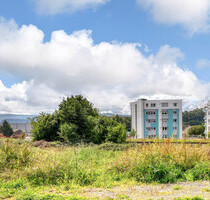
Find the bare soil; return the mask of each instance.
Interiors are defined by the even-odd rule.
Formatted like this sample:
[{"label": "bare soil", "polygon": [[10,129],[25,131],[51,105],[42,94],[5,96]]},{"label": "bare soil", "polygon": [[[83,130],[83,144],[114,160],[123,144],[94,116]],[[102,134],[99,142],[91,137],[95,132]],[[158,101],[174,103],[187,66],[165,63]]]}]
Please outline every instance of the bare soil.
[{"label": "bare soil", "polygon": [[193,197],[197,196],[202,198],[206,200],[210,200],[210,181],[204,181],[202,182],[182,182],[175,184],[163,184],[153,185],[143,184],[136,186],[123,186],[107,189],[88,189],[84,190],[82,195],[86,197],[95,197],[99,199],[112,198],[127,199],[131,199],[150,200],[148,199],[157,200],[161,199],[166,200],[172,200],[175,198]]}]

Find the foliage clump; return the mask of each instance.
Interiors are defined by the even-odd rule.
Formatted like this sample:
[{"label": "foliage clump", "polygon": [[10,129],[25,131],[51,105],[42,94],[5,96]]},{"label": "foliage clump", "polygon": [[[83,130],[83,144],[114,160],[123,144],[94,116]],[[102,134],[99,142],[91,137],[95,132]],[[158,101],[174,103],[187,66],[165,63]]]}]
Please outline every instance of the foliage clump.
[{"label": "foliage clump", "polygon": [[100,144],[106,141],[114,142],[119,143],[125,142],[127,134],[126,127],[125,123],[122,123],[122,119],[118,116],[119,117],[111,117],[101,116],[96,108],[94,108],[92,102],[91,104],[88,100],[80,95],[64,98],[59,105],[59,108],[52,114],[42,113],[37,117],[33,119],[32,124],[32,131],[34,140],[58,141],[63,141],[69,143],[92,142],[96,144]]},{"label": "foliage clump", "polygon": [[13,130],[7,120],[4,120],[1,126],[0,127],[0,131],[4,136],[9,137],[13,135]]},{"label": "foliage clump", "polygon": [[204,135],[205,137],[205,132],[204,134],[205,130],[205,127],[203,123],[202,125],[192,126],[189,130],[188,132],[189,136],[199,136],[199,135],[203,137]]},{"label": "foliage clump", "polygon": [[0,145],[0,171],[6,169],[19,169],[20,167],[24,167],[28,165],[30,163],[31,159],[31,153],[28,146],[24,144],[19,144],[10,142],[7,138],[7,140],[1,144]]}]

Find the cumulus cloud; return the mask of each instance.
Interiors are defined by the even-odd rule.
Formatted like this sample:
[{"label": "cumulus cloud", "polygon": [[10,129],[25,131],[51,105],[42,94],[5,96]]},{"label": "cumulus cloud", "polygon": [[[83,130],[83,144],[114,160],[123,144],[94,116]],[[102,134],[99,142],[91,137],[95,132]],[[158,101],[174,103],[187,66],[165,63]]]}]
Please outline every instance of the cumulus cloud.
[{"label": "cumulus cloud", "polygon": [[181,25],[191,33],[202,32],[209,30],[209,25],[210,5],[210,1],[208,0],[137,0],[138,3],[144,8],[150,12],[155,21],[165,24],[174,25]]},{"label": "cumulus cloud", "polygon": [[34,1],[37,7],[37,11],[43,14],[47,14],[54,15],[54,14],[63,13],[74,12],[78,10],[91,8],[95,8],[98,6],[103,5],[110,1],[111,0],[31,0]]},{"label": "cumulus cloud", "polygon": [[133,43],[102,42],[98,44],[94,44],[90,30],[82,30],[68,34],[61,30],[53,32],[49,42],[43,42],[44,33],[34,25],[23,26],[19,27],[12,21],[5,22],[5,19],[0,25],[0,69],[5,70],[9,73],[22,77],[25,81],[14,85],[10,88],[6,88],[0,81],[1,100],[0,108],[9,112],[15,112],[31,113],[43,111],[53,111],[63,96],[74,94],[82,94],[90,100],[103,112],[110,111],[120,113],[129,113],[129,102],[144,95],[148,97],[162,95],[169,97],[181,97],[188,100],[200,101],[206,98],[209,91],[210,85],[201,82],[194,73],[187,69],[183,69],[178,66],[177,62],[184,57],[183,53],[178,48],[174,48],[167,45],[161,47],[157,53],[146,56],[142,53],[144,49],[141,50],[141,45]]}]

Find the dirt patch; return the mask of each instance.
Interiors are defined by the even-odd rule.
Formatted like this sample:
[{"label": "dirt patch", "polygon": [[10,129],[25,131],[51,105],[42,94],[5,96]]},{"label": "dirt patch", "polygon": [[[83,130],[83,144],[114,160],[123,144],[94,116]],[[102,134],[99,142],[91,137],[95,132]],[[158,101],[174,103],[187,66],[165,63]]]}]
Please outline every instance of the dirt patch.
[{"label": "dirt patch", "polygon": [[198,196],[206,200],[210,200],[210,183],[209,181],[206,181],[202,182],[182,182],[175,184],[168,184],[148,185],[144,184],[135,186],[125,186],[117,187],[109,189],[88,189],[83,192],[84,197],[95,197],[101,199],[110,198],[127,199],[131,199],[150,200],[148,199],[157,200],[161,199],[166,200],[172,200],[175,198],[182,197],[180,198],[189,197],[193,197]]},{"label": "dirt patch", "polygon": [[44,148],[45,147],[50,147],[50,143],[46,141],[42,140],[38,141],[35,141],[33,144],[33,146],[38,147]]}]

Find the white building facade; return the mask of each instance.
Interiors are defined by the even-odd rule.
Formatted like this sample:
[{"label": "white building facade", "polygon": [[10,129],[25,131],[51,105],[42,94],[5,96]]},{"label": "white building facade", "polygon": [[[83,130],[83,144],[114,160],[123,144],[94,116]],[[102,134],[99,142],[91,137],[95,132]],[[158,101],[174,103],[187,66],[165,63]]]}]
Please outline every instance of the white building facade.
[{"label": "white building facade", "polygon": [[32,129],[31,124],[32,123],[10,123],[10,125],[14,132],[14,130],[21,130],[27,134],[30,134]]},{"label": "white building facade", "polygon": [[182,139],[182,100],[153,100],[139,99],[139,100],[130,104],[131,108],[131,128],[135,130],[137,139],[150,138],[173,138]]},{"label": "white building facade", "polygon": [[209,101],[206,106],[205,109],[205,134],[206,138],[208,138],[208,134],[210,131],[210,101]]}]

